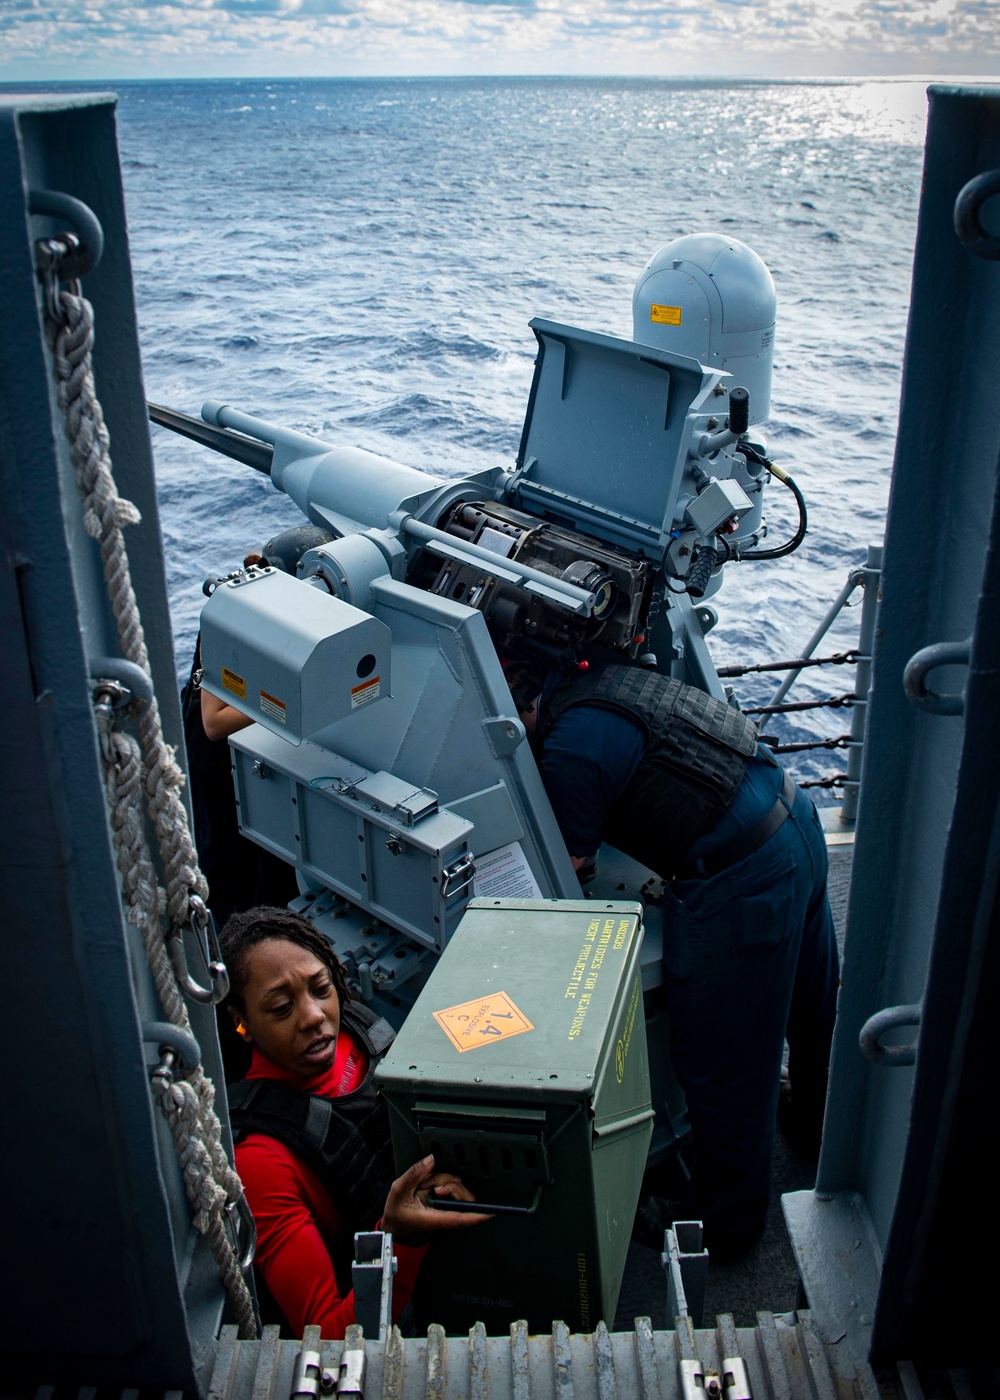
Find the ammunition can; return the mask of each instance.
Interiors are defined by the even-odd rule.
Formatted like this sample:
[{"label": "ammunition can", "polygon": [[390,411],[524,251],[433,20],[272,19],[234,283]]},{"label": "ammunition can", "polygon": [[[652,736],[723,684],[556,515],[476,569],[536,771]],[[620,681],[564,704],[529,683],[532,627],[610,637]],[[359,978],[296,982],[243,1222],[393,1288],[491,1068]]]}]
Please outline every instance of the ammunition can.
[{"label": "ammunition can", "polygon": [[511,1322],[524,1318],[532,1330],[547,1330],[555,1318],[587,1334],[602,1320],[612,1326],[652,1128],[652,1118],[640,966],[641,904],[621,902],[483,899],[473,901],[377,1073],[389,1109],[396,1166],[401,1171],[431,1152],[437,1169],[456,1172],[494,1216],[482,1225],[434,1234],[416,1297],[421,1320],[437,1321],[456,1334],[481,1321],[491,1334],[506,1333]]}]

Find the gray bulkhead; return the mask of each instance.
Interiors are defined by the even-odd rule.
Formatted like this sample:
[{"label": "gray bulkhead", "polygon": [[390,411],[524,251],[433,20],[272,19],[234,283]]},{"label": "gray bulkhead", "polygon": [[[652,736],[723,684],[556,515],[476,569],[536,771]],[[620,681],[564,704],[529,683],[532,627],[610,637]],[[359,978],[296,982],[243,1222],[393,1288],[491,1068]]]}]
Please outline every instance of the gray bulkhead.
[{"label": "gray bulkhead", "polygon": [[[194,1229],[170,1135],[151,1098],[146,1065],[156,1063],[156,1045],[145,1045],[142,1024],[163,1020],[136,931],[125,924],[110,837],[92,701],[92,678],[104,674],[103,658],[120,654],[95,546],[86,534],[43,334],[32,241],[66,225],[27,213],[27,192],[54,189],[82,198],[97,214],[105,234],[105,256],[85,282],[98,322],[94,369],[116,455],[119,491],[139,508],[143,520],[129,529],[133,574],[167,738],[183,748],[152,459],[143,389],[112,96],[0,97],[0,276],[5,330],[0,339],[0,463],[4,546],[0,568],[4,836],[0,880],[3,933],[0,959],[6,992],[2,1057],[5,1109],[2,1162],[4,1303],[0,1313],[0,1373],[8,1386],[43,1363],[53,1383],[89,1377],[111,1386],[150,1386],[205,1393],[224,1305],[213,1259]],[[221,1075],[212,1008],[190,1006],[208,1073]]]},{"label": "gray bulkhead", "polygon": [[[1000,582],[998,379],[1000,372],[1000,90],[931,87],[924,188],[920,206],[899,425],[888,514],[840,999],[817,1189],[784,1198],[785,1214],[815,1319],[827,1341],[842,1336],[855,1355],[946,1357],[951,1343],[936,1329],[942,1303],[975,1260],[993,1258],[998,1244],[995,1211],[979,1208],[990,1188],[975,1144],[991,1123],[1000,1066],[994,1024],[997,984],[1000,775],[996,729],[1000,707],[997,611]],[[986,1361],[969,1336],[960,1348],[968,1360]]]}]

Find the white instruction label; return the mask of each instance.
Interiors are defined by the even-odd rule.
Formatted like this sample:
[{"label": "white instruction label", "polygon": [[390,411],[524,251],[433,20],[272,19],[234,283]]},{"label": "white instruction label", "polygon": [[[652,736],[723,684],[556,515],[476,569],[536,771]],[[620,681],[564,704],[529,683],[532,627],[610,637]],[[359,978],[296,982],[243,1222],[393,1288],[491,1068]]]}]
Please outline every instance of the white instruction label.
[{"label": "white instruction label", "polygon": [[351,708],[355,709],[380,697],[380,676],[376,676],[351,689]]},{"label": "white instruction label", "polygon": [[476,858],[476,873],[474,883],[474,898],[543,898],[542,893],[532,873],[519,842],[516,841]]},{"label": "white instruction label", "polygon": [[261,689],[259,693],[261,711],[282,724],[286,724],[287,708],[285,702]]}]

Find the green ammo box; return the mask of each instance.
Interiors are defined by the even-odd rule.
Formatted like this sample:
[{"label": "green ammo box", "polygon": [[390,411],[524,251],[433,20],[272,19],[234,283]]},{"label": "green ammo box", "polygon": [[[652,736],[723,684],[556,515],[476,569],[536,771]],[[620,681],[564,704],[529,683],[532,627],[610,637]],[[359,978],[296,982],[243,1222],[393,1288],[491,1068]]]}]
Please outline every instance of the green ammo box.
[{"label": "green ammo box", "polygon": [[422,1268],[417,1300],[419,1317],[459,1334],[481,1321],[491,1334],[503,1334],[516,1319],[526,1319],[531,1330],[548,1331],[554,1318],[583,1333],[613,1322],[652,1126],[640,966],[641,904],[588,901],[473,900],[377,1074],[389,1110],[396,1167],[400,1171],[431,1152],[439,1169],[457,1172],[481,1202],[496,1206],[496,1216],[482,1225],[437,1234]]}]

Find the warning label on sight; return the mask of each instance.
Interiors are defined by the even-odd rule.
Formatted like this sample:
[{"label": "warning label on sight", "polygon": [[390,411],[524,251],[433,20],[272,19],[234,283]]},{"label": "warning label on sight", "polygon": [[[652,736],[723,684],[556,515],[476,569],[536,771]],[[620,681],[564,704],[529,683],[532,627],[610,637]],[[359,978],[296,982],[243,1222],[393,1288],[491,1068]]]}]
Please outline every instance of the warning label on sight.
[{"label": "warning label on sight", "polygon": [[535,1029],[533,1025],[504,992],[494,992],[484,998],[470,1001],[433,1013],[434,1018],[460,1053]]},{"label": "warning label on sight", "polygon": [[678,326],[682,325],[682,308],[678,306],[672,306],[656,304],[652,304],[650,308],[650,322]]},{"label": "warning label on sight", "polygon": [[246,679],[224,666],[221,673],[222,687],[243,699],[246,700]]}]

